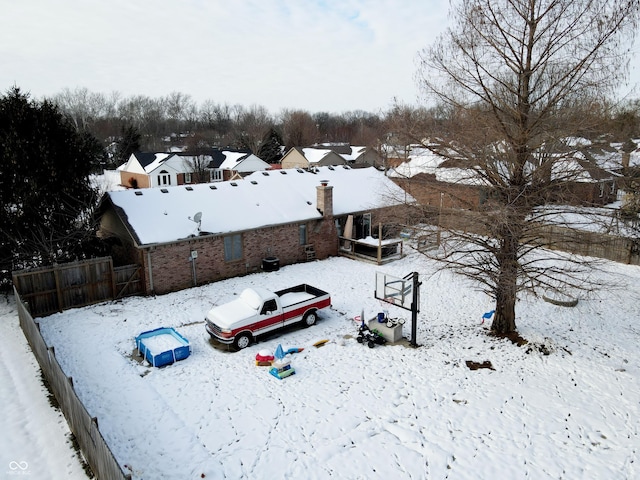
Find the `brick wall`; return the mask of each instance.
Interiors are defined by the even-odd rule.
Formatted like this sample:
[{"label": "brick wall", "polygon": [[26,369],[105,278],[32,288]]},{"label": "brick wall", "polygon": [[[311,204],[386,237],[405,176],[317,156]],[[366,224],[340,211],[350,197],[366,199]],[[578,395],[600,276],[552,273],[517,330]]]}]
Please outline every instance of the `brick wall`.
[{"label": "brick wall", "polygon": [[[299,224],[290,224],[242,232],[243,258],[237,261],[226,262],[224,258],[224,237],[205,237],[153,247],[148,256],[145,249],[142,254],[146,283],[146,292],[161,294],[180,290],[194,286],[194,279],[191,252],[196,250],[195,269],[196,281],[198,285],[204,284],[227,278],[239,276],[261,270],[263,259],[270,256],[278,258],[280,266],[302,262],[307,260],[306,252],[299,238]],[[333,219],[329,218],[307,223],[307,244],[313,245],[316,252],[316,259],[322,259],[337,255],[337,233]],[[149,276],[149,256],[153,265],[152,280]],[[153,280],[153,292],[151,286]]]},{"label": "brick wall", "polygon": [[[120,173],[121,177],[121,184],[125,186],[136,188],[150,188],[150,181],[148,175],[121,171]],[[135,182],[137,182],[137,186],[133,187]]]}]

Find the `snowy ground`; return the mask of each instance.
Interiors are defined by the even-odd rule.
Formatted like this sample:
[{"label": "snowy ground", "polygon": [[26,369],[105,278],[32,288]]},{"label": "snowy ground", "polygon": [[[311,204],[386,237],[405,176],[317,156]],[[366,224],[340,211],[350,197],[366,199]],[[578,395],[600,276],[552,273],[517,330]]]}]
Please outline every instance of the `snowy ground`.
[{"label": "snowy ground", "polygon": [[[421,256],[412,255],[382,267],[341,258],[284,267],[276,272],[254,274],[154,298],[135,298],[69,311],[41,319],[41,329],[92,415],[96,418],[119,463],[137,479],[249,478],[442,479],[507,478],[511,479],[640,478],[640,412],[640,268],[606,262],[606,270],[624,286],[581,299],[575,308],[560,307],[534,298],[524,298],[517,307],[519,333],[531,343],[522,347],[487,336],[488,324],[481,325],[481,315],[494,307],[488,298],[448,272],[438,273]],[[286,287],[305,282],[331,292],[333,304],[312,328],[288,330],[239,352],[231,352],[213,343],[205,332],[202,317],[211,306],[233,299],[246,286]],[[367,347],[356,342],[356,316],[364,309],[368,318],[385,309],[409,319],[410,313],[373,299],[376,270],[401,277],[418,270],[422,282],[417,349],[398,345]],[[9,430],[18,440],[3,438],[1,475],[12,461],[27,460],[30,468],[57,461],[55,478],[82,474],[81,467],[67,465],[75,459],[73,451],[52,443],[33,454],[30,437],[22,437],[25,423],[37,421],[46,406],[31,407],[25,396],[41,402],[39,392],[18,392],[9,414],[33,419],[10,420]],[[157,327],[175,327],[193,346],[191,357],[159,370],[136,360],[134,336]],[[274,351],[278,345],[305,348],[290,358],[297,374],[280,381],[255,364],[255,355],[262,350]],[[2,361],[14,365],[13,355],[25,355],[24,338],[8,338],[17,344],[2,352]],[[33,360],[26,356],[21,377],[38,376]],[[491,362],[493,369],[469,370],[466,361]],[[14,332],[17,322],[6,306],[2,320]],[[320,349],[311,345],[322,338],[330,341]],[[0,381],[13,374],[2,369]],[[14,382],[19,387],[27,378]]]},{"label": "snowy ground", "polygon": [[37,362],[20,328],[13,298],[0,295],[0,405],[2,409],[0,417],[0,478],[5,479],[17,478],[86,480],[88,478],[83,469],[79,455],[74,449],[70,431],[62,413],[52,406]]}]

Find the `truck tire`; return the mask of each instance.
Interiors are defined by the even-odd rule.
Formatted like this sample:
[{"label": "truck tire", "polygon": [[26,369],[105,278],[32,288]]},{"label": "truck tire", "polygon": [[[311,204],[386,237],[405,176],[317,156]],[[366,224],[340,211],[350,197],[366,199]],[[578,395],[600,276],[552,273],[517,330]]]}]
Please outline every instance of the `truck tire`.
[{"label": "truck tire", "polygon": [[317,320],[317,315],[315,311],[312,311],[305,314],[302,321],[305,327],[309,327],[315,324]]},{"label": "truck tire", "polygon": [[237,335],[234,340],[233,345],[236,350],[240,350],[245,348],[249,346],[252,342],[252,335],[249,333],[245,332]]}]

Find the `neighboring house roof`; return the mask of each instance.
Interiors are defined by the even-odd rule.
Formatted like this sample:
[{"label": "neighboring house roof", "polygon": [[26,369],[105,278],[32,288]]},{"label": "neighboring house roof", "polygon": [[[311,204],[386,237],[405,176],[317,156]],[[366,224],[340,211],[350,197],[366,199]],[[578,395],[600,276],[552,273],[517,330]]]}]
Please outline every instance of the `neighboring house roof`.
[{"label": "neighboring house roof", "polygon": [[410,178],[421,173],[425,173],[435,175],[437,169],[446,159],[446,158],[433,152],[426,148],[422,147],[413,147],[407,161],[389,170],[389,177]]},{"label": "neighboring house roof", "polygon": [[321,162],[326,157],[334,153],[332,149],[324,149],[308,147],[303,147],[305,148],[300,149],[305,158],[309,161],[310,164],[317,164]]},{"label": "neighboring house roof", "polygon": [[367,150],[366,146],[362,146],[354,147],[356,146],[351,146],[348,153],[339,153],[348,163],[355,163],[362,159],[362,157],[366,154]]},{"label": "neighboring house roof", "polygon": [[[611,172],[620,166],[621,158],[621,153],[614,148],[598,145],[593,145],[587,140],[575,137],[569,137],[566,143],[565,152],[559,152],[555,156],[553,171],[556,178],[581,183],[597,182],[612,179],[619,176]],[[476,173],[473,168],[465,168],[466,161],[455,159],[448,159],[423,147],[412,146],[410,154],[407,161],[389,170],[389,176],[399,178],[410,178],[420,174],[426,174],[435,175],[436,180],[449,183],[460,183],[468,185],[480,185],[487,184]],[[576,152],[575,147],[580,148]]]},{"label": "neighboring house roof", "polygon": [[287,166],[284,168],[292,168],[294,165],[302,167],[317,166],[342,165],[347,162],[344,158],[330,149],[309,147],[293,147],[281,158],[281,164]]},{"label": "neighboring house roof", "polygon": [[336,153],[342,155],[352,155],[352,147],[347,143],[322,143],[320,144],[315,144],[308,148],[314,148],[327,150],[331,150]]},{"label": "neighboring house roof", "polygon": [[182,152],[171,153],[137,152],[133,153],[127,162],[117,169],[133,173],[150,174],[161,166],[170,168],[179,173],[189,171],[197,156],[203,156],[203,161],[207,163],[207,168],[215,168],[249,172],[267,169],[271,166],[248,151],[240,151],[212,149],[205,152],[198,153]]},{"label": "neighboring house roof", "polygon": [[226,150],[214,149],[211,153],[212,160],[208,166],[208,168],[217,169],[223,169],[222,165],[230,158],[235,158],[244,157],[250,154],[252,152],[245,150]]},{"label": "neighboring house roof", "polygon": [[352,169],[346,166],[320,167],[311,172],[301,169],[255,172],[238,181],[163,188],[110,192],[106,194],[122,220],[129,229],[139,245],[169,242],[187,238],[199,234],[198,225],[192,220],[197,212],[201,212],[200,231],[212,234],[223,234],[255,229],[268,226],[322,219],[322,215],[317,208],[317,188],[322,180],[327,180],[333,188],[333,213],[337,216],[366,211],[402,203],[406,197],[405,192],[381,172],[374,168]]},{"label": "neighboring house roof", "polygon": [[131,154],[130,158],[123,166],[119,167],[119,170],[133,173],[150,174],[160,167],[169,165],[171,166],[167,168],[171,168],[177,171],[182,171],[178,163],[182,163],[182,161],[178,155],[173,153],[136,152]]},{"label": "neighboring house roof", "polygon": [[264,170],[268,170],[271,166],[266,162],[265,162],[255,155],[253,154],[237,152],[230,152],[224,151],[225,159],[222,163],[219,168],[225,170],[233,170],[242,173],[254,172]]},{"label": "neighboring house roof", "polygon": [[354,163],[362,161],[367,152],[367,146],[352,146],[347,143],[324,143],[322,144],[316,144],[306,148],[312,148],[318,150],[325,151],[329,150],[339,155],[348,163]]},{"label": "neighboring house roof", "polygon": [[211,154],[202,153],[200,154],[185,152],[181,153],[176,154],[182,159],[182,162],[184,167],[184,171],[188,172],[193,170],[193,168],[196,164],[200,166],[203,165],[209,165],[213,159]]}]

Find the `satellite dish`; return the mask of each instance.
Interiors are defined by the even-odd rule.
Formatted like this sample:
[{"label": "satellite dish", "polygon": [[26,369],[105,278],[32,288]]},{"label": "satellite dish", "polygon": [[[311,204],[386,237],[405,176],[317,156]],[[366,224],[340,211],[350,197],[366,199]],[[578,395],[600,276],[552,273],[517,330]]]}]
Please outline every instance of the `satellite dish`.
[{"label": "satellite dish", "polygon": [[198,231],[200,231],[201,225],[202,212],[197,212],[192,219],[190,216],[188,219],[198,224]]}]

